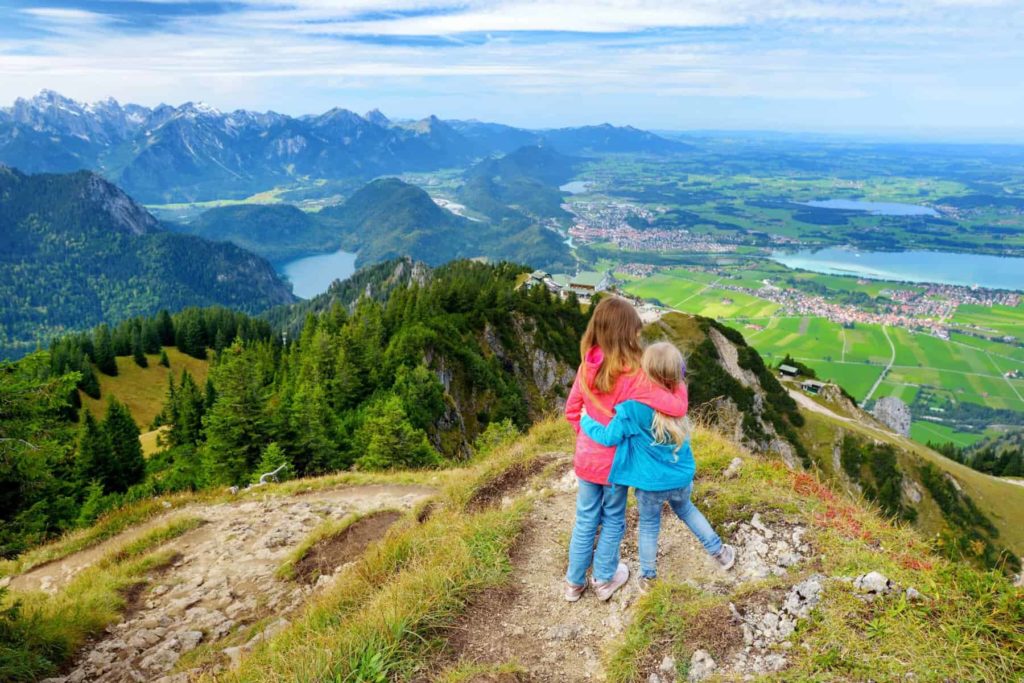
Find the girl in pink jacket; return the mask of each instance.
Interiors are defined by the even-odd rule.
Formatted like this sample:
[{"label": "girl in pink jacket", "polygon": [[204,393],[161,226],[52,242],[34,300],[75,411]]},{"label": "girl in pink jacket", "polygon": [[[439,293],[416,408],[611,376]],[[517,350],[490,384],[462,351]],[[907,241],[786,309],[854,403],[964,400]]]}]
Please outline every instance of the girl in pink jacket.
[{"label": "girl in pink jacket", "polygon": [[[587,586],[586,573],[592,566],[591,585],[599,599],[606,600],[629,579],[629,568],[620,561],[619,550],[625,527],[625,512],[628,487],[608,485],[608,475],[616,449],[597,444],[579,430],[582,410],[600,423],[607,424],[614,415],[614,405],[627,400],[639,401],[664,414],[682,417],[687,413],[686,387],[682,382],[673,394],[648,379],[640,370],[642,323],[632,304],[619,296],[601,299],[595,310],[581,341],[581,364],[566,404],[566,416],[577,432],[574,468],[579,481],[575,522],[569,552],[565,599],[571,602],[579,600]],[[595,538],[600,527],[600,533],[595,551]]]}]

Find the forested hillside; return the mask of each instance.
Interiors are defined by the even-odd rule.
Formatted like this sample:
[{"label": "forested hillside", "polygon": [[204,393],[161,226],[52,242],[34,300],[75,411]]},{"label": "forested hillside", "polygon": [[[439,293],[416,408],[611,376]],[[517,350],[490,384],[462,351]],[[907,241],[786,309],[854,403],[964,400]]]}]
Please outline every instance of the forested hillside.
[{"label": "forested hillside", "polygon": [[308,213],[290,204],[266,205],[249,204],[211,208],[187,223],[167,225],[169,229],[196,235],[209,240],[229,241],[272,262],[281,262],[312,253],[326,252],[339,248],[341,241],[340,233],[333,224],[318,220],[317,214]]},{"label": "forested hillside", "polygon": [[0,356],[20,355],[62,331],[82,329],[139,315],[151,315],[163,308],[175,310],[194,305],[226,305],[251,313],[294,300],[289,287],[266,261],[232,244],[209,242],[197,237],[163,231],[152,216],[113,185],[89,172],[60,175],[25,175],[13,169],[0,167],[0,334]]},{"label": "forested hillside", "polygon": [[437,205],[424,190],[395,178],[384,178],[370,182],[342,204],[322,209],[315,217],[328,226],[333,226],[340,236],[343,249],[358,252],[357,264],[366,265],[407,255],[430,265],[439,265],[455,258],[486,257],[493,261],[507,260],[553,270],[570,268],[573,261],[559,234],[538,224],[536,220],[509,209],[517,218],[511,221],[502,215],[494,215],[491,223],[472,220],[455,214]]},{"label": "forested hillside", "polygon": [[[466,459],[475,440],[487,430],[520,430],[554,407],[566,391],[578,358],[577,344],[587,319],[574,298],[564,302],[550,298],[546,291],[515,288],[523,268],[506,264],[491,266],[465,261],[452,263],[392,288],[388,297],[364,297],[347,308],[340,300],[324,311],[308,308],[300,331],[285,342],[266,322],[224,309],[188,309],[178,314],[136,319],[54,341],[50,351],[0,366],[5,394],[17,399],[2,408],[0,499],[4,500],[2,550],[7,556],[60,531],[90,522],[103,511],[162,493],[221,485],[241,485],[283,464],[292,477],[350,469],[375,470],[403,467],[433,467]],[[98,374],[117,372],[114,356],[133,355],[137,363],[169,344],[197,358],[212,354],[208,381],[202,387],[189,373],[171,370],[164,406],[153,425],[138,425],[116,398],[98,395]],[[140,465],[139,430],[166,424],[166,448]],[[76,427],[77,387],[88,395],[110,401],[105,418],[99,423],[86,411]],[[46,440],[45,454],[27,439],[33,433]]]}]

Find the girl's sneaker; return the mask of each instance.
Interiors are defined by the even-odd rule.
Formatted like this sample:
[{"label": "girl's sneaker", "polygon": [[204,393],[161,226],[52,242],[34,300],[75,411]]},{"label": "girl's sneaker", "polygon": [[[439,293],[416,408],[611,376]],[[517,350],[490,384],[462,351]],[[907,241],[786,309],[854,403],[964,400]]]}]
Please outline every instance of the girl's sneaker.
[{"label": "girl's sneaker", "polygon": [[611,580],[601,583],[594,582],[591,578],[591,585],[597,598],[602,601],[606,601],[623,585],[628,581],[629,575],[629,570],[626,564],[620,562],[616,571]]},{"label": "girl's sneaker", "polygon": [[653,577],[641,576],[638,582],[639,590],[641,594],[646,594],[652,590],[658,581],[657,577]]},{"label": "girl's sneaker", "polygon": [[735,548],[725,543],[717,554],[713,555],[714,558],[724,570],[728,570],[732,568],[735,562],[736,556]]},{"label": "girl's sneaker", "polygon": [[565,586],[564,599],[569,602],[576,602],[581,598],[586,589],[586,584],[579,586],[566,582]]}]

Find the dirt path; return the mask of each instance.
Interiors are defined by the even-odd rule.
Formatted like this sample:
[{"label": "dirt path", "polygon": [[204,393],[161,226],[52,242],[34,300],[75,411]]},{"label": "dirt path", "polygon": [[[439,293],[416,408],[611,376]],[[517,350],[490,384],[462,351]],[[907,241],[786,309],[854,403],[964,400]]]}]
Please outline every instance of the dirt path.
[{"label": "dirt path", "polygon": [[[108,629],[107,635],[87,648],[71,671],[50,681],[164,681],[188,681],[188,670],[174,671],[181,656],[202,644],[211,644],[262,619],[266,628],[246,642],[223,649],[222,663],[236,660],[259,639],[287,626],[287,617],[316,590],[331,581],[326,577],[314,586],[277,579],[274,574],[288,553],[325,519],[340,519],[351,512],[366,512],[387,508],[408,508],[434,492],[431,488],[412,486],[363,486],[320,491],[300,496],[267,497],[263,500],[190,506],[174,513],[198,516],[207,523],[161,546],[179,555],[169,568],[155,576],[136,598],[124,621]],[[42,583],[48,578],[53,589],[102,554],[94,549],[74,555],[19,577],[24,585]],[[143,533],[136,529],[108,541],[111,548]],[[170,515],[143,525],[150,527],[168,521]]]},{"label": "dirt path", "polygon": [[[622,635],[632,618],[632,606],[639,596],[635,508],[629,508],[622,557],[631,569],[631,580],[606,603],[599,602],[589,591],[578,603],[566,603],[562,597],[567,547],[574,518],[576,479],[571,469],[555,481],[534,483],[536,488],[549,488],[553,494],[538,496],[522,536],[512,556],[514,570],[507,585],[487,592],[475,601],[449,641],[452,654],[450,664],[456,661],[480,664],[516,663],[525,669],[530,683],[545,683],[604,680],[602,654]],[[740,547],[736,569],[726,574],[706,553],[687,528],[666,508],[660,541],[658,569],[660,578],[675,583],[694,583],[709,591],[725,592],[736,583],[782,571],[776,561],[783,550],[799,558],[797,547],[771,547],[757,539],[758,552],[748,551],[745,540],[764,538],[746,523],[739,530],[720,530],[724,538],[735,537]]]}]

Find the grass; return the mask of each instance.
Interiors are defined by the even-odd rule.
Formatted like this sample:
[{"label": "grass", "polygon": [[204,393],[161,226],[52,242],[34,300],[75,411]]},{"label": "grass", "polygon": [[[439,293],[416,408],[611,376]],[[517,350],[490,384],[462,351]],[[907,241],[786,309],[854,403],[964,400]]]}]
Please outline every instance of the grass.
[{"label": "grass", "polygon": [[[147,575],[171,562],[175,554],[169,551],[150,551],[200,525],[202,520],[195,518],[183,518],[154,529],[145,535],[110,552],[93,565],[81,571],[61,590],[53,596],[40,592],[18,594],[19,612],[16,639],[0,643],[4,655],[0,660],[0,681],[34,681],[54,673],[69,661],[87,639],[99,634],[109,625],[117,621],[127,604],[126,592],[133,586],[145,581]],[[16,600],[8,594],[0,607],[8,607]]]},{"label": "grass", "polygon": [[911,438],[918,442],[926,444],[930,442],[940,444],[951,442],[960,447],[970,446],[986,436],[982,433],[972,433],[960,432],[942,424],[922,420],[918,420],[911,423]]},{"label": "grass", "polygon": [[708,649],[718,661],[739,645],[724,632],[736,628],[729,619],[728,602],[742,609],[746,602],[770,600],[780,605],[782,590],[816,572],[831,577],[847,577],[878,570],[901,586],[913,586],[927,597],[922,603],[909,603],[900,593],[868,604],[856,598],[849,584],[828,579],[820,606],[808,621],[802,622],[792,639],[798,646],[788,650],[789,666],[781,676],[792,681],[843,680],[896,680],[913,671],[919,680],[1014,680],[1024,662],[1024,595],[1002,576],[938,558],[912,529],[889,524],[868,506],[836,494],[807,473],[790,473],[771,460],[749,456],[739,478],[727,481],[720,475],[732,447],[723,437],[704,432],[695,446],[706,491],[707,507],[715,525],[748,519],[754,511],[807,526],[807,539],[818,551],[811,564],[792,568],[787,576],[746,584],[726,596],[690,586],[663,582],[639,601],[629,629],[606,654],[607,679],[613,683],[642,682],[666,654],[674,655],[683,677],[694,649]]},{"label": "grass", "polygon": [[147,355],[148,368],[140,368],[130,356],[116,358],[118,375],[112,377],[96,371],[100,386],[101,394],[97,400],[80,393],[84,407],[88,408],[98,418],[105,416],[108,396],[113,396],[126,405],[141,430],[146,431],[163,406],[167,394],[168,374],[172,374],[176,384],[180,379],[182,370],[187,370],[201,388],[205,383],[208,372],[209,361],[196,359],[183,353],[172,347],[165,347],[171,367],[166,368],[158,364],[159,355]]}]

